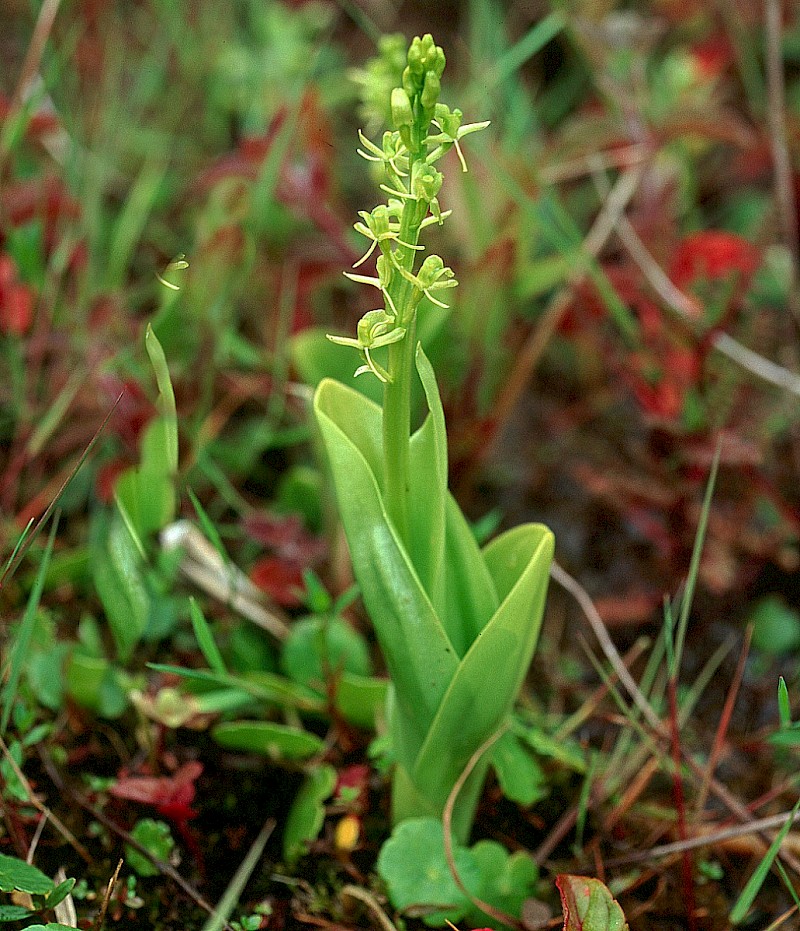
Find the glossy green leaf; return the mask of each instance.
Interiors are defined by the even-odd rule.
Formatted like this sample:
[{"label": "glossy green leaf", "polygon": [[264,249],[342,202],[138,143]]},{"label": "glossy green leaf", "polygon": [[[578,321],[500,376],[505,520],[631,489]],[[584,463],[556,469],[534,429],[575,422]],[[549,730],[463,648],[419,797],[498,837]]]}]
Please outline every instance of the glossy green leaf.
[{"label": "glossy green leaf", "polygon": [[190,598],[190,614],[195,637],[206,661],[212,671],[225,675],[227,671],[224,661],[215,641],[209,625],[201,609],[194,598]]},{"label": "glossy green leaf", "polygon": [[494,584],[482,553],[462,512],[452,495],[448,494],[446,514],[445,567],[445,599],[444,612],[448,619],[446,625],[448,631],[458,630],[458,641],[453,643],[459,655],[463,656],[472,642],[484,628],[497,609],[499,602]]},{"label": "glossy green leaf", "polygon": [[241,676],[219,673],[209,670],[190,669],[174,665],[150,663],[149,668],[159,671],[173,674],[189,681],[214,684],[224,688],[241,689],[260,701],[271,702],[283,707],[290,707],[312,712],[324,710],[324,704],[317,693],[273,673],[262,671],[248,672]]},{"label": "glossy green leaf", "polygon": [[580,876],[561,874],[556,877],[556,883],[559,889],[564,916],[564,931],[628,931],[628,926],[621,908],[604,884],[598,879]]},{"label": "glossy green leaf", "polygon": [[[475,750],[505,723],[527,671],[537,642],[544,606],[554,545],[552,533],[540,525],[521,525],[489,544],[485,551],[488,567],[504,600],[457,668],[413,768],[412,779],[423,795],[437,806],[443,807],[451,789]],[[486,756],[476,767],[464,791],[464,800],[454,812],[453,832],[457,838],[464,838],[468,832],[477,795],[476,783],[481,783],[490,759]]]},{"label": "glossy green leaf", "polygon": [[[31,911],[23,906],[0,904],[0,922],[8,922],[17,921],[31,917]],[[28,929],[35,926],[28,926]]]},{"label": "glossy green leaf", "polygon": [[163,440],[159,445],[148,453],[146,459],[156,465],[162,465],[167,474],[174,475],[178,469],[178,430],[175,397],[164,351],[151,326],[148,324],[145,335],[145,347],[155,374],[159,393],[158,406],[164,427]]},{"label": "glossy green leaf", "polygon": [[25,931],[75,931],[74,927],[56,922],[49,922],[45,924],[36,924],[30,925],[25,928]]},{"label": "glossy green leaf", "polygon": [[531,752],[523,745],[515,734],[507,731],[491,748],[491,763],[505,797],[523,806],[530,806],[549,795],[549,786],[544,773]]},{"label": "glossy green leaf", "polygon": [[293,624],[289,636],[283,646],[280,663],[283,671],[296,682],[324,693],[327,679],[335,680],[345,671],[362,676],[369,676],[372,670],[368,647],[365,640],[353,627],[340,617],[325,618],[313,616],[301,619]]},{"label": "glossy green leaf", "polygon": [[155,418],[147,427],[143,435],[140,464],[124,471],[115,482],[115,494],[136,532],[143,539],[167,525],[174,517],[176,506],[176,497],[167,448],[169,441],[169,427],[165,418]]},{"label": "glossy green leaf", "polygon": [[388,684],[388,680],[371,677],[366,677],[346,672],[339,677],[336,687],[335,702],[337,710],[348,721],[357,726],[374,730],[385,713]]},{"label": "glossy green leaf", "polygon": [[[148,818],[138,820],[131,831],[131,836],[142,845],[155,857],[163,862],[168,862],[175,847],[175,842],[168,825],[164,821]],[[128,866],[141,876],[146,877],[158,875],[159,870],[150,859],[131,846],[125,845],[125,858]]]},{"label": "glossy green leaf", "polygon": [[74,878],[69,878],[56,885],[52,892],[48,894],[45,903],[45,908],[54,908],[62,902],[71,892],[75,885],[76,881]]},{"label": "glossy green leaf", "polygon": [[[409,556],[423,586],[440,618],[444,619],[444,581],[443,568],[447,490],[447,443],[444,416],[434,372],[420,345],[416,355],[417,370],[424,389],[429,412],[422,426],[411,438],[409,450]],[[454,633],[445,626],[449,637],[454,641]]]},{"label": "glossy green leaf", "polygon": [[314,734],[296,727],[269,722],[253,721],[240,721],[220,724],[212,729],[212,735],[217,742],[227,748],[266,755],[273,759],[299,760],[308,758],[322,751],[325,743]]},{"label": "glossy green leaf", "polygon": [[791,713],[791,707],[788,690],[784,677],[780,675],[778,685],[778,699],[779,719],[781,728],[788,728],[792,726]]},{"label": "glossy green leaf", "polygon": [[327,764],[315,768],[309,773],[294,800],[287,816],[283,840],[284,859],[291,868],[306,851],[309,843],[317,838],[324,822],[325,812],[324,803],[333,793],[337,778],[336,770]]}]

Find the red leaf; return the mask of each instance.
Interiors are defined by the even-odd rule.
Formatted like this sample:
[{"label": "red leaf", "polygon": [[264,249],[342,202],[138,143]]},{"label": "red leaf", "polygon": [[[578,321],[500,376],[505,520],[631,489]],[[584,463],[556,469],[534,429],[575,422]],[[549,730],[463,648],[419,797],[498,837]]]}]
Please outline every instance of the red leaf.
[{"label": "red leaf", "polygon": [[273,550],[285,560],[296,564],[302,568],[308,567],[323,557],[326,551],[325,540],[306,532],[301,519],[297,514],[280,515],[264,511],[246,516],[243,520],[244,530],[253,540]]},{"label": "red leaf", "polygon": [[28,332],[33,321],[34,296],[32,291],[27,285],[17,282],[0,292],[0,332],[11,335],[21,336]]},{"label": "red leaf", "polygon": [[302,604],[301,596],[304,587],[302,569],[298,564],[277,557],[265,557],[256,562],[251,569],[250,576],[253,583],[264,591],[277,603],[285,607],[297,607]]},{"label": "red leaf", "polygon": [[178,823],[183,823],[197,816],[198,812],[190,807],[195,795],[195,782],[203,770],[203,765],[195,760],[185,764],[171,776],[154,777],[150,776],[122,776],[109,790],[113,796],[124,799],[154,806],[159,814]]},{"label": "red leaf", "polygon": [[723,279],[733,273],[738,273],[743,288],[760,265],[760,254],[758,249],[742,237],[724,231],[706,230],[691,235],[684,239],[675,252],[670,268],[670,277],[677,287],[686,290],[699,280],[710,280]]},{"label": "red leaf", "polygon": [[334,797],[339,797],[343,790],[348,791],[353,795],[352,799],[349,803],[350,810],[362,815],[366,812],[368,797],[368,787],[370,776],[370,767],[365,764],[352,764],[344,767],[338,772]]},{"label": "red leaf", "polygon": [[599,879],[563,874],[556,876],[556,883],[560,893],[564,917],[564,931],[628,931],[628,926],[621,908],[604,884]]}]

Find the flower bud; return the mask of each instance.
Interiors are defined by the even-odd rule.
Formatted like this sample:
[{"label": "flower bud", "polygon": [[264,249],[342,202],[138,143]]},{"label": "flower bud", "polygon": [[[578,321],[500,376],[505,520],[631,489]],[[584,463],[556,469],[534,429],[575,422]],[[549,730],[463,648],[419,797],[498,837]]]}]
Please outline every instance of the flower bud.
[{"label": "flower bud", "polygon": [[424,109],[429,110],[435,107],[438,100],[441,88],[439,77],[433,70],[428,70],[425,75],[424,84],[421,96],[421,102]]},{"label": "flower bud", "polygon": [[442,185],[443,177],[441,173],[430,165],[423,163],[415,163],[411,181],[411,193],[415,198],[430,202],[435,199]]},{"label": "flower bud", "polygon": [[407,92],[402,88],[396,88],[392,90],[391,99],[391,106],[392,120],[394,125],[398,130],[413,125],[414,119],[411,101]]}]

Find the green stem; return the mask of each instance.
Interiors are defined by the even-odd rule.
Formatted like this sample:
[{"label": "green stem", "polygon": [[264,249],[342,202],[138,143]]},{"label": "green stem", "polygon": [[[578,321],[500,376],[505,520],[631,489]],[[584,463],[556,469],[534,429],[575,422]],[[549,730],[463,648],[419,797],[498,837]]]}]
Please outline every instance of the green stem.
[{"label": "green stem", "polygon": [[[402,340],[389,346],[388,372],[392,381],[384,385],[383,414],[383,442],[384,498],[388,513],[402,542],[408,545],[409,449],[411,422],[411,391],[414,369],[414,355],[416,347],[416,307],[411,303],[413,286],[396,271],[388,288],[401,324],[406,327],[406,335]],[[410,200],[405,202],[400,225],[400,239],[411,245],[417,245],[422,218],[419,203]],[[414,249],[398,246],[396,257],[406,271],[413,272],[416,253]],[[409,174],[413,166],[411,159]]]}]

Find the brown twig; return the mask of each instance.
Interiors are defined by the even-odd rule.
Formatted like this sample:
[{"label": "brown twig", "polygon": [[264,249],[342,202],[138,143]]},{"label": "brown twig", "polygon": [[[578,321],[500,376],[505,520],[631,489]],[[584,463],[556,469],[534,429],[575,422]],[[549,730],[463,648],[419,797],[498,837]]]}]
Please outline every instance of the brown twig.
[{"label": "brown twig", "polygon": [[92,931],[102,931],[107,911],[124,861],[120,858],[118,861],[116,868],[109,881],[104,892],[100,908],[96,917],[92,925]]},{"label": "brown twig", "polygon": [[775,177],[776,195],[784,240],[792,259],[792,271],[790,293],[790,304],[796,323],[800,324],[800,308],[793,297],[798,279],[798,264],[800,260],[800,240],[793,183],[792,168],[786,132],[785,82],[783,76],[781,5],[780,0],[765,0],[765,50],[768,98],[767,115],[770,131]]},{"label": "brown twig", "polygon": [[[657,737],[669,743],[670,739],[669,731],[658,717],[624,665],[589,595],[575,579],[554,562],[550,575],[575,597],[591,625],[608,660]],[[708,783],[709,791],[719,799],[735,817],[747,825],[756,822],[748,808],[740,801],[718,780],[712,776]],[[682,761],[701,785],[706,778],[706,770],[688,753],[682,750]],[[800,877],[800,860],[787,850],[781,850],[779,855],[784,862]],[[767,845],[775,839],[758,830]]]},{"label": "brown twig", "polygon": [[49,820],[64,838],[76,851],[86,863],[91,863],[92,859],[88,851],[55,814],[46,806],[40,800],[33,791],[32,787],[10,752],[4,740],[0,736],[0,751],[26,792],[28,802],[32,805],[42,814],[45,819]]},{"label": "brown twig", "polygon": [[0,589],[1,591],[6,580],[11,577],[30,546],[38,535],[53,511],[64,492],[90,454],[125,393],[121,392],[83,452],[81,456],[66,478],[56,494],[39,519],[27,535],[23,543],[19,548],[13,560],[8,564],[0,577]]},{"label": "brown twig", "polygon": [[[62,0],[44,0],[40,8],[34,29],[11,100],[11,107],[6,119],[10,120],[24,102],[25,96],[39,68],[46,44],[52,29],[60,4]],[[11,137],[0,136],[0,175],[2,175],[5,161],[9,153],[7,146],[7,140]]]},{"label": "brown twig", "polygon": [[735,672],[726,696],[723,708],[707,762],[704,779],[700,787],[695,805],[696,814],[701,812],[705,805],[708,794],[710,781],[719,760],[731,717],[743,678],[746,661],[749,651],[752,634],[752,625],[746,629],[744,640]]},{"label": "brown twig", "polygon": [[[674,842],[653,847],[645,851],[640,851],[606,861],[608,867],[627,866],[647,861],[650,859],[671,856],[681,853],[686,850],[691,850],[720,843],[731,839],[754,834],[759,834],[782,827],[793,816],[791,811],[751,821],[746,824],[735,825],[704,833],[697,836]],[[795,821],[800,820],[800,812],[794,816]]]},{"label": "brown twig", "polygon": [[[680,735],[677,694],[677,669],[673,669],[669,678],[667,688],[670,729],[670,745],[674,768],[672,775],[674,804],[677,818],[677,827],[679,839],[685,841],[688,837],[686,819],[686,811],[681,762],[683,754]],[[693,875],[693,863],[689,849],[684,849],[681,853],[681,870],[685,908],[689,931],[696,931],[696,912]]]},{"label": "brown twig", "polygon": [[[623,215],[619,219],[616,229],[618,238],[649,284],[667,307],[684,319],[690,318],[696,314],[697,306],[696,301],[674,284],[649,251],[628,219]],[[800,377],[790,370],[768,359],[748,348],[725,332],[717,332],[712,335],[711,343],[715,350],[761,381],[800,396]],[[606,193],[609,188],[605,175],[596,164],[594,174],[595,185],[601,193]]]},{"label": "brown twig", "polygon": [[[145,857],[162,873],[170,878],[196,905],[211,915],[217,914],[215,908],[185,879],[169,864],[155,857],[148,848],[112,820],[75,789],[65,783],[47,751],[40,745],[38,749],[44,766],[49,776],[62,795],[68,796],[102,825],[115,834],[126,844],[132,847]],[[233,931],[228,922],[224,921],[222,926],[228,931]]]}]

